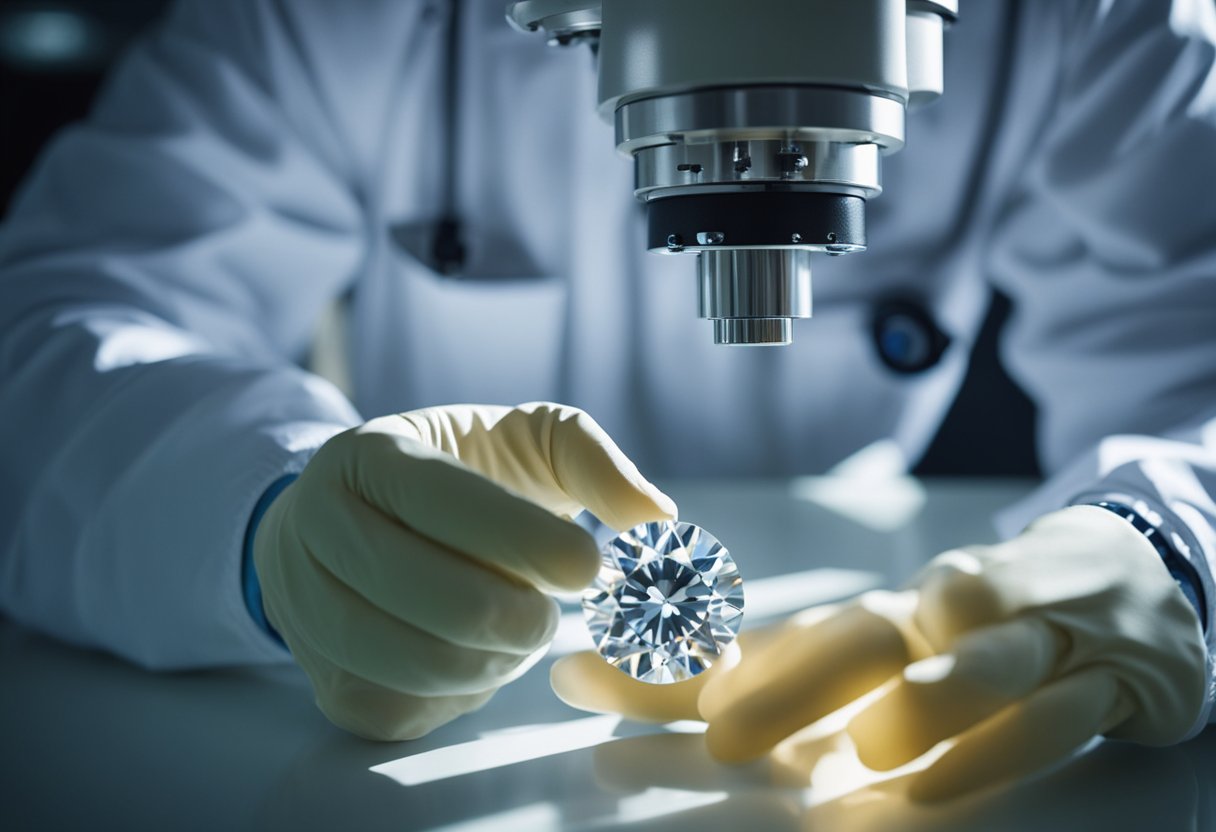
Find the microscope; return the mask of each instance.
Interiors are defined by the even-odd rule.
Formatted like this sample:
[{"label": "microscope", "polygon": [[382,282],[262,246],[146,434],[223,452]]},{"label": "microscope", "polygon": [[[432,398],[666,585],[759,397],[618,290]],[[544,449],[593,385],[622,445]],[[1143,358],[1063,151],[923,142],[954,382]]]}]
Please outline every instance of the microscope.
[{"label": "microscope", "polygon": [[617,150],[635,161],[635,195],[646,205],[648,250],[661,254],[696,254],[700,317],[712,320],[715,343],[731,345],[784,345],[792,342],[793,319],[812,317],[812,254],[838,256],[866,249],[866,202],[881,193],[881,157],[903,148],[907,110],[936,100],[943,92],[943,33],[957,17],[958,0],[524,0],[508,4],[507,19],[522,32],[543,32],[554,45],[589,44],[598,61],[599,114],[615,123]]}]

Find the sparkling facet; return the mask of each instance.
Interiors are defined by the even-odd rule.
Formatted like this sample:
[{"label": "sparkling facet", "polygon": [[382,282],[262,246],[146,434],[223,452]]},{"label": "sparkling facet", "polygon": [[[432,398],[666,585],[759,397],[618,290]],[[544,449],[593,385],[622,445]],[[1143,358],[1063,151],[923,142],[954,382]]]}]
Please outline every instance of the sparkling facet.
[{"label": "sparkling facet", "polygon": [[742,617],[743,603],[742,579],[727,549],[713,536],[700,527],[682,521],[642,524],[614,538],[603,548],[600,574],[583,595],[584,614],[598,651],[611,664],[641,681],[662,684],[684,681],[706,670],[736,637]]}]

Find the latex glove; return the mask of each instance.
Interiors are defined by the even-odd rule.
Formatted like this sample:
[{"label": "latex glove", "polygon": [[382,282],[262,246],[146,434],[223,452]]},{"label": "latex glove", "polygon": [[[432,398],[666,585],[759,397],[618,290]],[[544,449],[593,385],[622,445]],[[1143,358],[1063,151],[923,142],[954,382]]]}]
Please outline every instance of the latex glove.
[{"label": "latex glove", "polygon": [[[884,771],[911,761],[941,741],[953,738],[956,743],[911,780],[910,796],[933,801],[1027,774],[1064,758],[1097,734],[1155,745],[1175,743],[1195,730],[1205,702],[1205,645],[1196,614],[1149,543],[1125,521],[1103,508],[1079,506],[1046,515],[1009,543],[950,551],[936,557],[903,592],[872,592],[828,614],[801,615],[762,636],[758,647],[743,643],[743,659],[732,667],[710,669],[696,694],[696,709],[709,724],[705,740],[712,755],[726,761],[743,761],[760,756],[789,735],[881,686],[878,696],[851,719],[848,730],[863,763]],[[551,676],[556,692],[571,704],[647,718],[688,718],[689,691],[644,690],[619,671],[594,667],[587,657],[571,656],[555,665]]]},{"label": "latex glove", "polygon": [[675,516],[675,504],[649,483],[588,415],[574,408],[542,403],[517,407],[457,406],[429,409],[380,418],[330,439],[268,510],[255,533],[254,556],[267,616],[311,680],[319,707],[334,724],[372,739],[413,739],[484,703],[498,687],[524,673],[546,650],[558,622],[557,604],[546,592],[582,590],[598,572],[599,554],[591,535],[566,519],[585,508],[618,529]]}]

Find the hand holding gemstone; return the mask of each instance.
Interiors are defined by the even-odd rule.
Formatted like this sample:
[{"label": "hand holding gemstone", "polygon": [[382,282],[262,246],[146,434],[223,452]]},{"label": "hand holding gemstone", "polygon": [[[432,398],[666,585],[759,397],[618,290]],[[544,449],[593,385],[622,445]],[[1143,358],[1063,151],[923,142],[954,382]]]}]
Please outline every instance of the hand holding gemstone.
[{"label": "hand holding gemstone", "polygon": [[486,702],[498,688],[521,675],[547,651],[560,615],[550,591],[581,591],[598,571],[600,559],[595,539],[567,519],[586,508],[619,527],[675,516],[675,503],[651,485],[597,424],[581,410],[544,402],[515,407],[455,405],[381,417],[331,439],[270,507],[257,528],[252,551],[267,617],[312,681],[319,707],[334,723],[367,738],[393,740],[416,738]]}]

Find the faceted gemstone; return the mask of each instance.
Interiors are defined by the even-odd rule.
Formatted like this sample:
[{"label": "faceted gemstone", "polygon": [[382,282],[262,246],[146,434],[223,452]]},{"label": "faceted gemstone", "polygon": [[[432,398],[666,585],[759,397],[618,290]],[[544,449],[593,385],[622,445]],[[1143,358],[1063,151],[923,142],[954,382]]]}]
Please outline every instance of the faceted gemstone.
[{"label": "faceted gemstone", "polygon": [[600,573],[583,595],[584,614],[598,651],[609,663],[643,682],[663,684],[687,680],[707,669],[738,633],[744,603],[741,577],[728,551],[716,538],[698,526],[680,521],[642,524],[614,538],[603,549]]}]

